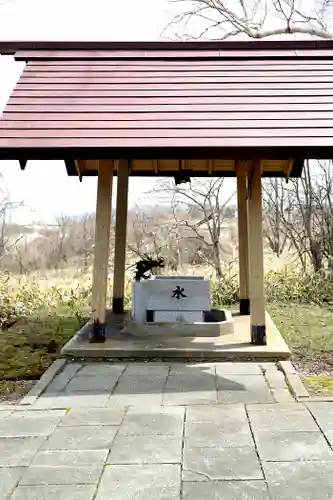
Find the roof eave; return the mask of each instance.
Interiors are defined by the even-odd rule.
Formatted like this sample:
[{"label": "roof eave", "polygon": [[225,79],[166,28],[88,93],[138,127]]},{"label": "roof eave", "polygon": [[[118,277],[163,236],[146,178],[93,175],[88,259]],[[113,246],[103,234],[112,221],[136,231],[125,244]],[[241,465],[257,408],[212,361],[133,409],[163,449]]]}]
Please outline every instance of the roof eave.
[{"label": "roof eave", "polygon": [[0,40],[0,54],[5,55],[12,55],[21,50],[136,50],[215,50],[213,49],[222,50],[279,50],[283,49],[326,50],[333,49],[333,40],[327,40],[317,39],[315,40],[257,40],[235,41],[188,41],[184,42],[178,41],[64,41],[28,41]]},{"label": "roof eave", "polygon": [[[231,149],[209,148],[134,148],[130,149],[116,148],[111,149],[107,148],[94,148],[0,148],[0,154],[3,159],[19,160],[20,164],[25,166],[28,160],[64,160],[67,172],[69,176],[77,176],[78,172],[75,166],[75,160],[79,158],[82,160],[95,159],[154,159],[158,158],[169,159],[190,158],[213,159],[219,158],[230,159],[247,159],[251,158],[274,159],[278,159],[282,160],[290,157],[293,161],[293,167],[288,177],[295,178],[301,177],[304,165],[304,158],[313,159],[322,159],[333,158],[333,147],[328,152],[327,148],[322,148],[314,150],[310,148],[303,148],[292,150],[289,148],[243,148],[236,151]],[[277,172],[274,176],[283,176],[283,172]],[[202,176],[206,172],[196,172]]]}]

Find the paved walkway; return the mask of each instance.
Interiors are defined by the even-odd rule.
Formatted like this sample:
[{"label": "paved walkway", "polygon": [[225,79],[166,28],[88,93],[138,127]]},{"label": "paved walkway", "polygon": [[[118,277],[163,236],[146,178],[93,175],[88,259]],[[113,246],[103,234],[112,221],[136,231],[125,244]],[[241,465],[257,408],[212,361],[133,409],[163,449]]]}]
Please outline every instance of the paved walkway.
[{"label": "paved walkway", "polygon": [[51,383],[43,394],[30,406],[0,407],[0,500],[289,500],[333,500],[333,403],[301,403],[294,401],[287,389],[283,376],[273,364],[218,363],[201,365],[169,364],[87,364],[69,363]]}]

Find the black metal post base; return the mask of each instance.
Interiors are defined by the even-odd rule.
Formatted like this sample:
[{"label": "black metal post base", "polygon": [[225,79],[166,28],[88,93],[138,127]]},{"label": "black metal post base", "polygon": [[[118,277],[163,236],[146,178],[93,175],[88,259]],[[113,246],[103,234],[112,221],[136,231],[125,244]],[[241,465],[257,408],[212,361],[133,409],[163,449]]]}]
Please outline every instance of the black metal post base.
[{"label": "black metal post base", "polygon": [[255,345],[266,345],[266,326],[264,325],[251,325],[251,343]]},{"label": "black metal post base", "polygon": [[104,343],[106,339],[106,333],[105,335],[106,327],[105,323],[101,323],[97,321],[92,325],[92,329],[89,340],[89,343]]},{"label": "black metal post base", "polygon": [[113,313],[118,314],[122,314],[124,311],[124,299],[122,298],[113,298],[112,305],[112,309]]},{"label": "black metal post base", "polygon": [[250,299],[240,299],[239,306],[240,304],[240,315],[249,315],[250,313]]}]

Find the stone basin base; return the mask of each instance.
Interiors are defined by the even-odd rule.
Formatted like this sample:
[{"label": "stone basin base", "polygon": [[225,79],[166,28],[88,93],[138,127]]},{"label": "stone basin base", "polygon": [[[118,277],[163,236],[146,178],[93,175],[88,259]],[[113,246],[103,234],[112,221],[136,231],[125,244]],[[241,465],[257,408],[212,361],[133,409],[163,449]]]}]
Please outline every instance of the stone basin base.
[{"label": "stone basin base", "polygon": [[289,349],[269,315],[266,312],[267,346],[259,346],[250,343],[250,316],[241,316],[237,313],[233,314],[234,329],[232,333],[215,337],[188,337],[173,335],[153,336],[155,335],[144,336],[121,333],[130,320],[130,313],[116,314],[108,310],[107,318],[106,341],[100,344],[90,344],[89,337],[92,326],[91,320],[85,324],[62,349],[62,355],[78,358],[118,359],[137,360],[165,359],[210,360],[248,360],[252,361],[259,360],[275,360],[289,359],[291,354]]},{"label": "stone basin base", "polygon": [[124,326],[120,333],[127,334],[139,337],[160,336],[193,337],[220,337],[218,336],[229,334],[234,332],[234,321],[231,312],[224,309],[213,309],[204,313],[205,322],[197,322],[192,324],[188,323],[174,322],[146,322],[142,323],[131,319],[124,320]]}]

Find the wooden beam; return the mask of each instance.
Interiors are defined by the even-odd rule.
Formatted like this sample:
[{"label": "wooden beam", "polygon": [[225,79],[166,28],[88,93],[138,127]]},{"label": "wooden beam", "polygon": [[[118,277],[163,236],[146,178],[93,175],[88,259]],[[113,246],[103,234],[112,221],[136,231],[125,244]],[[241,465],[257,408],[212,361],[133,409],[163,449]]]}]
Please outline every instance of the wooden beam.
[{"label": "wooden beam", "polygon": [[158,160],[154,160],[152,161],[154,173],[157,174],[158,174]]},{"label": "wooden beam", "polygon": [[238,221],[238,237],[239,259],[239,283],[240,291],[239,295],[240,305],[240,315],[250,315],[249,282],[249,265],[248,218],[248,199],[247,192],[248,172],[249,166],[247,161],[238,161],[236,166],[237,182]]},{"label": "wooden beam", "polygon": [[83,163],[83,161],[81,160],[75,160],[75,166],[79,179],[80,182],[82,182],[82,174],[84,170]]},{"label": "wooden beam", "polygon": [[118,160],[117,183],[117,194],[116,217],[115,240],[114,276],[113,277],[113,312],[118,313],[123,313],[124,309],[124,293],[125,275],[126,253],[127,220],[128,202],[128,187],[129,165],[127,160]]},{"label": "wooden beam", "polygon": [[286,166],[285,173],[286,181],[288,184],[289,178],[290,177],[294,164],[294,163],[293,159],[288,159],[287,164],[286,162]]},{"label": "wooden beam", "polygon": [[251,318],[250,317],[251,329],[251,343],[259,345],[266,345],[265,307],[264,282],[263,234],[262,215],[261,174],[262,166],[260,160],[256,160],[252,164],[249,180],[251,183],[249,191],[249,262],[250,278],[249,282],[250,286]]},{"label": "wooden beam", "polygon": [[93,272],[92,295],[93,319],[94,323],[92,333],[90,338],[90,342],[105,342],[106,301],[108,277],[109,244],[110,236],[112,201],[113,163],[111,160],[99,160],[96,213],[95,244]]}]

